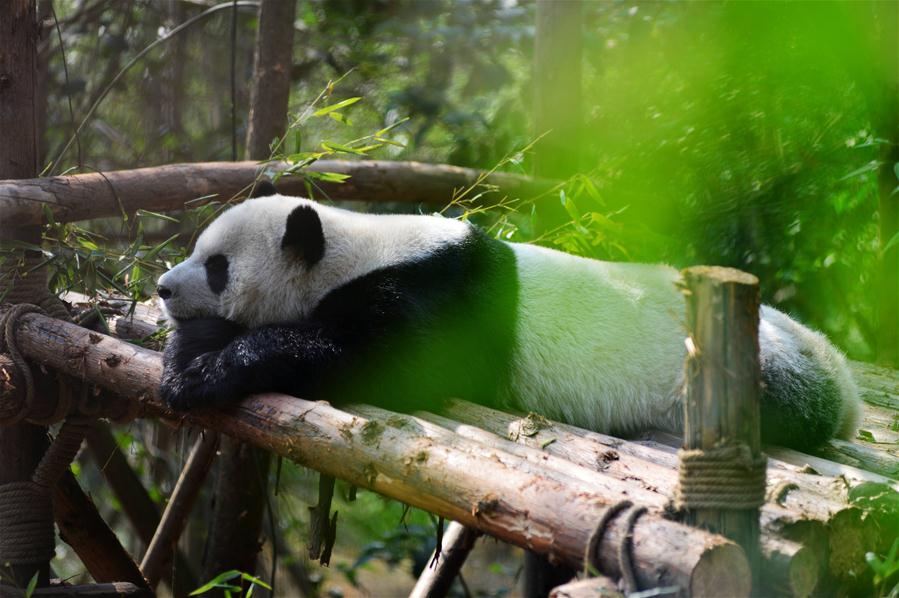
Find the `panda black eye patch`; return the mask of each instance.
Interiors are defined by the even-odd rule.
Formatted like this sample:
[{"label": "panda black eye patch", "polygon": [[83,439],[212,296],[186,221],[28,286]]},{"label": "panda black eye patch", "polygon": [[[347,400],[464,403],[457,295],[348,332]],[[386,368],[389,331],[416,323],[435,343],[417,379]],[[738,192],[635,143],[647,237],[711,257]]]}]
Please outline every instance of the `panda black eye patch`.
[{"label": "panda black eye patch", "polygon": [[221,254],[216,254],[209,257],[205,263],[205,267],[207,278],[207,282],[212,292],[216,294],[221,294],[227,286],[228,278],[228,258]]}]

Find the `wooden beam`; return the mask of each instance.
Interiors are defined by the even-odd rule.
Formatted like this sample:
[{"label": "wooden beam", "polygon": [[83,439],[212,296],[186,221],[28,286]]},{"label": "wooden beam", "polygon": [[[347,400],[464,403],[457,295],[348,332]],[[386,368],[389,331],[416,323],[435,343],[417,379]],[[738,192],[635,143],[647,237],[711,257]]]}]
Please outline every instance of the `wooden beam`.
[{"label": "wooden beam", "polygon": [[59,528],[61,539],[72,547],[95,581],[100,582],[129,582],[140,588],[149,589],[137,565],[131,556],[124,548],[113,531],[107,526],[90,497],[85,494],[74,475],[68,470],[55,486],[53,492],[54,517]]},{"label": "wooden beam", "polygon": [[[684,422],[684,449],[680,454],[680,477],[679,492],[688,522],[723,534],[737,541],[747,552],[753,566],[759,562],[759,506],[734,506],[739,502],[763,504],[765,493],[765,457],[761,454],[759,401],[761,386],[758,337],[759,315],[758,280],[752,275],[730,268],[700,266],[683,270],[683,286],[686,299],[687,350]],[[733,457],[725,458],[720,451],[733,451]],[[730,492],[731,488],[741,488],[740,492]]]},{"label": "wooden beam", "polygon": [[[15,222],[21,225],[34,225],[42,223],[42,210],[49,209],[58,222],[75,221],[133,213],[137,210],[168,211],[183,209],[189,201],[192,207],[213,201],[226,201],[243,193],[264,170],[281,171],[287,167],[282,163],[262,165],[254,161],[177,164],[137,169],[23,180],[0,180],[0,222]],[[406,202],[444,205],[450,202],[456,193],[479,183],[497,187],[500,191],[486,195],[481,201],[494,202],[507,195],[511,198],[534,197],[552,188],[555,183],[507,173],[486,174],[480,171],[452,166],[414,162],[321,160],[306,168],[313,172],[331,172],[348,175],[349,179],[342,183],[314,182],[314,199]],[[308,195],[304,177],[290,176],[279,179],[277,186],[282,194],[304,196]]]},{"label": "wooden beam", "polygon": [[[548,555],[553,561],[579,567],[592,530],[602,513],[619,498],[561,474],[548,476],[523,459],[459,437],[451,444],[436,441],[411,429],[398,428],[387,422],[352,415],[321,402],[316,403],[277,394],[257,395],[219,410],[198,410],[179,415],[166,409],[155,395],[162,367],[160,354],[35,313],[22,317],[16,340],[26,357],[138,399],[149,410],[252,443],[314,469],[482,531],[500,539]],[[646,587],[677,584],[693,595],[746,595],[748,570],[743,550],[720,536],[672,522],[653,512],[638,518],[633,531],[633,551],[638,581]],[[610,575],[618,575],[618,547],[627,533],[625,522],[614,520],[599,545],[600,558]]]},{"label": "wooden beam", "polygon": [[442,598],[448,595],[453,582],[459,574],[466,559],[473,548],[477,539],[480,535],[477,531],[455,522],[450,522],[442,535],[440,547],[433,552],[424,570],[419,577],[415,586],[408,598]]},{"label": "wooden beam", "polygon": [[166,564],[170,562],[178,540],[186,524],[189,514],[206,478],[218,445],[218,434],[206,430],[197,438],[172,492],[168,503],[142,561],[140,567],[151,588],[155,588],[159,582]]}]

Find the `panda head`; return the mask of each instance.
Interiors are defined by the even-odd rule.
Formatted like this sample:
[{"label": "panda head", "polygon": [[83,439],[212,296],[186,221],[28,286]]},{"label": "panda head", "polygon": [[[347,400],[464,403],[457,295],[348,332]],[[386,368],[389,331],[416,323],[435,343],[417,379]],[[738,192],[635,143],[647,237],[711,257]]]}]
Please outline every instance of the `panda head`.
[{"label": "panda head", "polygon": [[318,206],[309,200],[278,195],[272,195],[248,200],[225,211],[200,235],[191,256],[161,276],[158,282],[158,292],[171,322],[209,316],[223,317],[250,327],[282,321],[294,320],[305,315],[310,304],[308,289],[315,287],[311,280],[325,253],[325,240]]}]

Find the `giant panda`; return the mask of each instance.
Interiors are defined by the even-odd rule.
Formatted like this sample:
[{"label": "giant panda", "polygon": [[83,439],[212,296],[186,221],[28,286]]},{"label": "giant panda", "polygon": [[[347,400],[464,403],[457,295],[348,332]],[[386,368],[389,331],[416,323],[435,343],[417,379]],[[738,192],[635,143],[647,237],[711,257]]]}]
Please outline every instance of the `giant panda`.
[{"label": "giant panda", "polygon": [[[500,408],[530,411],[592,430],[627,436],[648,428],[679,431],[682,424],[685,346],[684,299],[676,287],[679,272],[667,266],[596,261],[538,246],[497,241],[469,223],[434,215],[377,215],[357,213],[279,194],[267,183],[263,195],[225,210],[199,237],[191,256],[160,277],[157,291],[175,328],[166,344],[160,394],[173,409],[223,405],[253,393],[273,391],[334,403],[366,402],[401,411],[439,408],[442,399],[457,397]],[[833,436],[847,437],[854,432],[859,410],[858,394],[842,354],[823,337],[769,306],[762,306],[759,333],[760,357],[764,387],[761,403],[762,438],[766,442],[808,449]]]}]

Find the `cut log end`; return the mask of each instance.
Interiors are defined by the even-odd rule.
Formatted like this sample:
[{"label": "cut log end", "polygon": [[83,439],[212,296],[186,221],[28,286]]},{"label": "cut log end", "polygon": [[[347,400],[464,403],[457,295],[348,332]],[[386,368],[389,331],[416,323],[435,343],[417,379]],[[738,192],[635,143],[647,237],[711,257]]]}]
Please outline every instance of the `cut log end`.
[{"label": "cut log end", "polygon": [[686,282],[692,279],[704,279],[707,283],[720,284],[727,284],[758,285],[759,282],[757,277],[753,275],[734,268],[715,266],[695,266],[684,270],[683,275]]},{"label": "cut log end", "polygon": [[700,558],[693,571],[690,580],[689,595],[695,598],[721,596],[722,588],[728,588],[728,594],[735,596],[749,596],[752,584],[752,577],[748,561],[743,550],[735,544],[721,543],[720,545],[707,549]]}]

